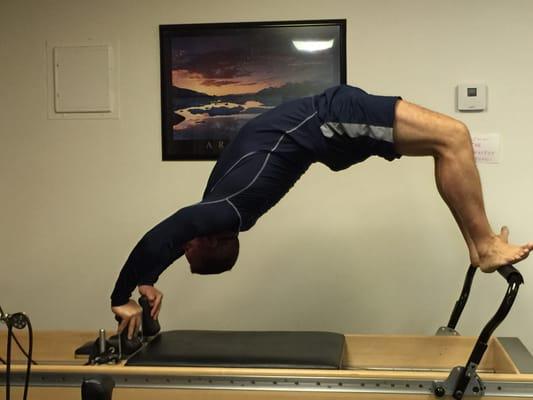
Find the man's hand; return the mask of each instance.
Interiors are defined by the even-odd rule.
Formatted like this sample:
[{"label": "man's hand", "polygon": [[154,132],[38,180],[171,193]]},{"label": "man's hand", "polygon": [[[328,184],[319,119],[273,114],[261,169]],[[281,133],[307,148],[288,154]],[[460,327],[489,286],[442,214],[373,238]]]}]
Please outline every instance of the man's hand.
[{"label": "man's hand", "polygon": [[138,288],[140,294],[146,296],[149,302],[151,309],[150,316],[155,320],[158,318],[162,303],[163,293],[161,292],[153,286],[149,285],[140,285]]},{"label": "man's hand", "polygon": [[142,317],[142,309],[139,304],[134,301],[130,299],[128,303],[120,306],[116,306],[112,307],[112,312],[117,316],[121,318],[121,321],[118,328],[119,335],[127,326],[128,330],[127,332],[128,339],[132,339],[134,334],[138,331],[141,325]]}]

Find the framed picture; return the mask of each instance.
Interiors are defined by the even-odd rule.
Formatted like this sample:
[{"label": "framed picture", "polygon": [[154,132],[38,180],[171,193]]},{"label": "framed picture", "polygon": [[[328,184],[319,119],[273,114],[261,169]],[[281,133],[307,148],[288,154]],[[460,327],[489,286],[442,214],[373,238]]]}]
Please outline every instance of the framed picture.
[{"label": "framed picture", "polygon": [[319,20],[311,21],[170,25],[160,25],[161,67],[162,142],[163,160],[204,160],[215,159],[246,122],[261,113],[291,99],[317,94],[329,87],[346,82],[346,20]]}]

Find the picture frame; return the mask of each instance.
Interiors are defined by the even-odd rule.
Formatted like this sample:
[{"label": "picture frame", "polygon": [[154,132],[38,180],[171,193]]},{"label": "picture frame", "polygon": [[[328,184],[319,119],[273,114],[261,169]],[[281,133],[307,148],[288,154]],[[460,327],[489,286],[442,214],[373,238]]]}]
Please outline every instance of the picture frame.
[{"label": "picture frame", "polygon": [[250,119],[283,102],[320,93],[329,87],[346,83],[346,19],[330,20],[165,25],[159,26],[160,40],[162,132],[162,161],[181,160],[214,160],[236,135],[241,127]]}]

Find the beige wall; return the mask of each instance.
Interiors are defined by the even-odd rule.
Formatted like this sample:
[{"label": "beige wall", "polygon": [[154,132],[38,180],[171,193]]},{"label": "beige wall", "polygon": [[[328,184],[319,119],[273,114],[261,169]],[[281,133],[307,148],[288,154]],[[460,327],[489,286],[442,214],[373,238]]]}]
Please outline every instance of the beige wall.
[{"label": "beige wall", "polygon": [[[158,24],[179,23],[342,18],[348,19],[348,82],[373,92],[395,94],[465,120],[474,133],[501,133],[503,158],[499,165],[480,165],[488,211],[494,228],[507,223],[516,241],[533,240],[531,199],[533,195],[532,164],[533,133],[530,125],[533,96],[533,2],[527,0],[413,1],[296,0],[187,2],[181,1],[84,1],[0,0],[0,173],[2,194],[0,198],[0,303],[6,311],[27,311],[37,329],[93,329],[114,326],[108,299],[115,277],[133,245],[147,229],[178,208],[199,199],[212,162],[161,162]],[[335,175],[323,166],[314,165],[289,195],[242,238],[242,257],[234,271],[219,277],[192,277],[181,259],[163,275],[159,285],[166,295],[161,319],[165,328],[244,329],[315,329],[363,333],[367,332],[432,334],[439,325],[446,323],[463,281],[468,258],[459,233],[434,187],[431,159],[405,159],[390,164],[378,158]],[[77,44],[88,39],[119,41],[120,119],[110,120],[48,120],[45,41]],[[496,309],[506,285],[499,276],[477,276],[472,297],[459,328],[463,334],[477,334]],[[533,349],[533,290],[526,284],[511,315],[496,334],[520,337]],[[464,81],[485,81],[489,88],[489,112],[460,115],[454,111],[454,87]],[[531,281],[533,261],[521,264],[526,281]]]}]

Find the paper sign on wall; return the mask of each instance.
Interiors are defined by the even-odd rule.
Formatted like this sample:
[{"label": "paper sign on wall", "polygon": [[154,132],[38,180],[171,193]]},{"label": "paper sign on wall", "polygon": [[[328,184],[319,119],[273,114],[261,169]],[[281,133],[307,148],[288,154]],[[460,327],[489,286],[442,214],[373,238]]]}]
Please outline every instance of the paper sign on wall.
[{"label": "paper sign on wall", "polygon": [[476,161],[479,163],[491,163],[495,164],[500,162],[500,135],[495,133],[496,134],[478,134],[472,135],[472,139],[475,157]]}]

